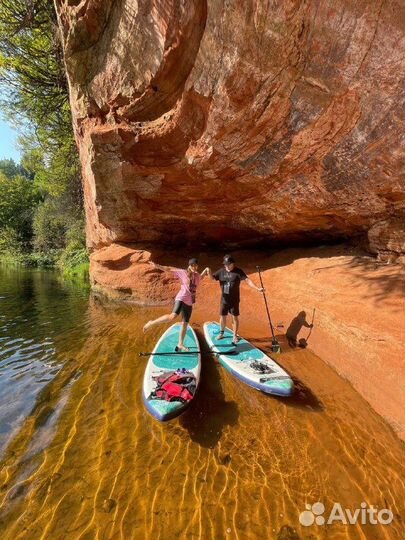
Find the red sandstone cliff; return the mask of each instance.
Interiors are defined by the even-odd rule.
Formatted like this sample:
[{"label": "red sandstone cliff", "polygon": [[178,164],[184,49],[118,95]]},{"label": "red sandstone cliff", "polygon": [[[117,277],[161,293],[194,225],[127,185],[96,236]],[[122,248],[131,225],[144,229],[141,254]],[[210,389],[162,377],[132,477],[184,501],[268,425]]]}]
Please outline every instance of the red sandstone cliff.
[{"label": "red sandstone cliff", "polygon": [[394,258],[405,251],[405,157],[403,113],[405,109],[405,4],[396,0],[287,0],[280,2],[257,0],[121,0],[56,0],[64,45],[75,131],[83,168],[88,243],[95,250],[113,242],[170,245],[185,241],[233,246],[258,242],[314,240],[369,236],[372,251]]},{"label": "red sandstone cliff", "polygon": [[[188,242],[207,264],[218,265],[218,256],[209,257],[204,246],[218,247],[354,238],[385,260],[405,259],[405,156],[404,133],[405,87],[405,3],[397,0],[136,0],[55,0],[63,38],[75,132],[83,167],[84,188],[93,285],[114,296],[142,303],[163,303],[173,298],[173,281],[146,264],[150,257],[164,264],[180,264],[180,258],[172,260],[168,248]],[[300,310],[317,310],[317,323],[310,345],[350,381],[404,438],[404,317],[403,272],[397,264],[389,267],[349,253],[321,253],[297,253],[283,263],[283,253],[262,262],[276,316],[288,322]],[[243,324],[254,323],[255,333],[266,331],[265,319],[256,297],[245,296]],[[215,317],[214,285],[206,284],[195,314],[202,319]]]}]

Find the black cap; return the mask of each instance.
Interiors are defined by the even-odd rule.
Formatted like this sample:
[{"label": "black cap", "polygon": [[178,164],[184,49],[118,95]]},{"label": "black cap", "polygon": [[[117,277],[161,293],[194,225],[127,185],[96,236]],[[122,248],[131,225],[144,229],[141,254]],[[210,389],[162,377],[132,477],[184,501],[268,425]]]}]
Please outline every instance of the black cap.
[{"label": "black cap", "polygon": [[194,265],[198,264],[198,259],[196,258],[191,258],[188,262],[189,267],[190,265]]},{"label": "black cap", "polygon": [[224,256],[223,260],[223,264],[230,264],[235,263],[235,261],[233,257],[230,255],[228,254]]}]

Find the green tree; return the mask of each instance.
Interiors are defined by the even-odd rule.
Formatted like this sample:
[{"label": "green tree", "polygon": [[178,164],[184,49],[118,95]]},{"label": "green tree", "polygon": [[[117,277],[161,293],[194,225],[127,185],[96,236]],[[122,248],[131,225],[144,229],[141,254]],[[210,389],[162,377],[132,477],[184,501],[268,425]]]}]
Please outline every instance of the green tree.
[{"label": "green tree", "polygon": [[21,165],[16,163],[13,159],[4,159],[0,161],[0,172],[3,172],[6,177],[12,178],[18,175],[33,179],[33,175],[30,175],[28,171]]},{"label": "green tree", "polygon": [[41,126],[50,129],[52,138],[64,137],[70,126],[70,116],[68,102],[68,89],[64,66],[62,49],[53,2],[46,0],[2,0],[0,4],[0,85],[4,96],[4,112],[10,120],[18,125],[25,124],[27,119],[35,128]]},{"label": "green tree", "polygon": [[[0,0],[0,93],[3,97],[0,105],[6,117],[24,133],[20,140],[23,153],[21,167],[33,181],[36,192],[41,195],[35,200],[37,205],[34,210],[30,206],[25,215],[30,215],[34,249],[40,251],[68,249],[70,254],[75,247],[83,254],[83,207],[79,159],[73,135],[67,81],[64,67],[62,46],[53,2],[48,0]],[[69,232],[72,228],[75,237],[82,239],[73,244]]]},{"label": "green tree", "polygon": [[58,195],[75,183],[79,193],[81,183],[79,161],[73,134],[67,81],[64,67],[62,46],[53,2],[46,0],[2,0],[0,4],[0,89],[3,96],[2,108],[6,117],[14,124],[24,129],[25,133],[21,141],[24,153],[23,166],[34,173],[36,182],[47,192],[53,195]]},{"label": "green tree", "polygon": [[0,229],[3,233],[3,251],[19,251],[29,249],[32,236],[32,222],[35,209],[40,199],[40,195],[38,191],[31,180],[20,175],[15,176],[10,178],[6,177],[4,173],[0,172]]}]

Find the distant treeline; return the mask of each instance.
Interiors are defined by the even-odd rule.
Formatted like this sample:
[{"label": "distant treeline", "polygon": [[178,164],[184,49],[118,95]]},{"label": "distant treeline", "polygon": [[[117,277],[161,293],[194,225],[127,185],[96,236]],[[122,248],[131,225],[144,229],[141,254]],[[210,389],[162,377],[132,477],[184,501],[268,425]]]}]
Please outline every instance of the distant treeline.
[{"label": "distant treeline", "polygon": [[0,107],[3,114],[20,132],[19,142],[22,152],[21,164],[17,164],[10,160],[0,161],[0,257],[35,264],[58,264],[65,268],[86,264],[87,258],[84,235],[84,220],[79,158],[73,135],[66,77],[63,60],[62,46],[53,3],[48,0],[0,0]]}]

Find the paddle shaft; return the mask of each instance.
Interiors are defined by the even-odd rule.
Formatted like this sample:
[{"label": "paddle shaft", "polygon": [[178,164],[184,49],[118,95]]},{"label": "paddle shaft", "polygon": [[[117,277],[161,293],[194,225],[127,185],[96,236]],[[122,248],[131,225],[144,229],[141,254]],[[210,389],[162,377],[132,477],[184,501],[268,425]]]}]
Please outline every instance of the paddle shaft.
[{"label": "paddle shaft", "polygon": [[310,329],[309,333],[306,339],[307,342],[311,334],[313,326],[315,311],[315,307],[313,310],[313,313],[311,325],[312,325]]},{"label": "paddle shaft", "polygon": [[142,357],[154,355],[155,356],[166,356],[181,355],[185,355],[206,354],[204,353],[210,354],[229,355],[233,355],[237,354],[237,351],[233,350],[228,351],[219,352],[211,351],[189,351],[175,352],[177,351],[169,352],[164,352],[160,353],[154,352],[139,352],[138,355]]},{"label": "paddle shaft", "polygon": [[271,319],[270,313],[266,296],[264,289],[263,281],[262,278],[261,273],[260,266],[256,266],[259,276],[261,287],[263,290],[262,292],[265,304],[267,314],[269,323],[271,330],[272,336],[274,341],[276,341],[274,330]]}]

